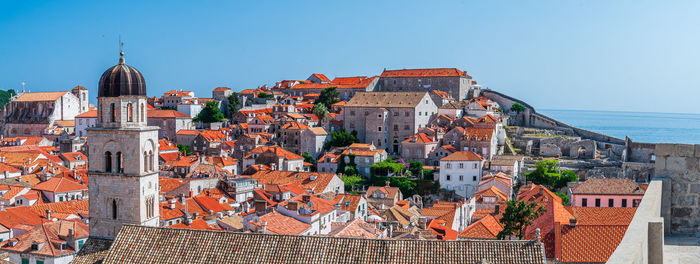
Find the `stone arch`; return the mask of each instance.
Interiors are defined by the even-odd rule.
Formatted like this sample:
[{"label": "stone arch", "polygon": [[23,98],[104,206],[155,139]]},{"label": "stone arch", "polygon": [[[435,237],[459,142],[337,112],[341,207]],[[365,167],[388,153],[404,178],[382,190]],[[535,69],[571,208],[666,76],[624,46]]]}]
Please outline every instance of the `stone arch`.
[{"label": "stone arch", "polygon": [[117,114],[116,107],[115,103],[111,103],[110,106],[110,122],[116,122],[116,118]]},{"label": "stone arch", "polygon": [[112,154],[110,151],[106,151],[104,154],[104,164],[105,166],[104,171],[107,172],[112,172]]},{"label": "stone arch", "polygon": [[134,108],[132,103],[128,103],[127,106],[127,122],[134,122]]}]

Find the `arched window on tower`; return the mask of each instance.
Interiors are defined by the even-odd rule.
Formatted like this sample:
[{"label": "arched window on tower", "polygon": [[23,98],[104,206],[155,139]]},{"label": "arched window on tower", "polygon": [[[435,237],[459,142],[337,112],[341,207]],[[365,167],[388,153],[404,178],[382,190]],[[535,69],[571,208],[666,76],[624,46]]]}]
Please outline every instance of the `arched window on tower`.
[{"label": "arched window on tower", "polygon": [[117,215],[118,211],[117,202],[118,201],[114,200],[112,202],[112,219],[117,219]]},{"label": "arched window on tower", "polygon": [[144,151],[143,155],[144,163],[143,169],[146,173],[149,170],[148,161],[149,160],[148,156],[148,152]]},{"label": "arched window on tower", "polygon": [[133,113],[134,115],[133,109],[133,105],[132,103],[128,103],[127,106],[127,122],[133,122]]},{"label": "arched window on tower", "polygon": [[153,165],[154,161],[153,152],[151,151],[149,151],[149,156],[148,154],[149,160],[149,171],[154,171]]},{"label": "arched window on tower", "polygon": [[144,122],[144,115],[145,111],[144,107],[145,108],[143,103],[142,102],[140,112],[141,122]]},{"label": "arched window on tower", "polygon": [[117,152],[116,155],[116,168],[118,173],[123,173],[123,157],[121,152]]},{"label": "arched window on tower", "polygon": [[110,115],[110,121],[112,122],[116,122],[116,107],[114,103],[111,104]]},{"label": "arched window on tower", "polygon": [[105,151],[105,158],[104,162],[105,166],[105,172],[111,172],[112,170],[112,156],[111,152],[107,151],[106,153]]}]

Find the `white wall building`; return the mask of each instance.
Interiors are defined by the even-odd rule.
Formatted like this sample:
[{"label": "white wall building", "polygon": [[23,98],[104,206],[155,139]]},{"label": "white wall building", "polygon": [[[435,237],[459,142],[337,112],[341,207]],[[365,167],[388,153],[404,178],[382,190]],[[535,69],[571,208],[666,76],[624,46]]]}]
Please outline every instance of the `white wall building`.
[{"label": "white wall building", "polygon": [[440,162],[440,176],[439,181],[442,188],[449,190],[454,190],[457,194],[466,198],[471,197],[478,187],[478,184],[481,179],[484,160],[480,155],[470,151],[457,151],[448,156],[441,159]]}]

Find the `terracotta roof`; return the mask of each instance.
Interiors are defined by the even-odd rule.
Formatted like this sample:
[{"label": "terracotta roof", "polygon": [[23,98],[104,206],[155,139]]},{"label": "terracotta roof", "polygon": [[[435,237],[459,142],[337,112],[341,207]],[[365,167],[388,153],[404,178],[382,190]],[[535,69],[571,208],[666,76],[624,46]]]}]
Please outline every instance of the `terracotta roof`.
[{"label": "terracotta roof", "polygon": [[335,237],[346,237],[363,238],[376,239],[381,235],[381,231],[376,229],[374,224],[367,223],[359,218],[357,218],[347,223],[337,222],[331,222],[331,232],[327,235]]},{"label": "terracotta roof", "polygon": [[503,228],[499,222],[490,214],[485,216],[476,222],[470,225],[462,231],[459,235],[460,238],[481,239],[496,239],[499,232],[503,230]]},{"label": "terracotta roof", "polygon": [[[117,263],[137,263],[147,260],[156,263],[331,263],[339,264],[354,263],[433,263],[438,260],[448,263],[502,263],[517,264],[544,263],[542,244],[529,241],[439,241],[417,240],[394,240],[281,235],[162,228],[128,225],[124,225],[119,233],[102,263],[106,264]],[[79,255],[74,261],[79,264],[83,262]],[[193,245],[197,245],[197,250],[193,250]]]},{"label": "terracotta roof", "polygon": [[64,157],[66,160],[71,161],[75,161],[82,160],[87,161],[88,159],[89,158],[82,153],[80,152],[69,152],[67,153],[61,153],[60,156]]},{"label": "terracotta roof", "polygon": [[200,131],[196,130],[190,130],[182,129],[177,132],[178,135],[197,135],[201,133]]},{"label": "terracotta roof", "polygon": [[183,180],[178,178],[159,177],[159,181],[160,191],[162,193],[166,193],[171,191],[184,184]]},{"label": "terracotta roof", "polygon": [[[338,89],[354,89],[365,88],[371,84],[376,77],[370,77],[372,78],[350,79],[345,79],[337,81],[339,82],[343,82],[342,84],[338,83],[334,83],[335,79],[329,83],[301,83],[293,86],[292,89],[323,89],[332,87],[336,87]],[[358,82],[352,82],[353,80]]]},{"label": "terracotta roof", "polygon": [[584,207],[571,207],[566,209],[572,210],[574,216],[577,220],[575,228],[565,223],[561,224],[561,242],[560,240],[561,253],[558,257],[562,262],[581,263],[605,263],[615,250],[621,241],[629,224],[633,218],[636,208],[606,208]]},{"label": "terracotta roof", "polygon": [[58,193],[74,191],[87,190],[87,186],[71,180],[67,179],[64,177],[52,177],[52,178],[33,187],[33,189],[43,191]]},{"label": "terracotta roof", "polygon": [[409,143],[420,143],[424,144],[429,143],[436,143],[436,142],[433,137],[428,135],[424,133],[420,133],[409,136],[406,140],[405,140],[402,142]]},{"label": "terracotta roof", "polygon": [[281,147],[277,146],[272,146],[268,147],[266,146],[262,146],[254,149],[250,151],[248,156],[245,157],[249,159],[252,154],[262,154],[267,152],[271,152],[276,154],[278,157],[282,157],[288,160],[304,159],[303,158],[303,157],[299,155],[293,153]]},{"label": "terracotta roof", "polygon": [[219,92],[224,91],[231,90],[231,88],[225,87],[218,87],[213,90],[215,92]]},{"label": "terracotta roof", "polygon": [[147,111],[147,117],[150,118],[189,118],[191,117],[183,113],[179,112],[175,110],[168,110],[152,109]]},{"label": "terracotta roof", "polygon": [[315,74],[311,74],[316,77],[321,81],[324,82],[330,82],[330,79],[323,74],[317,73],[313,73]]},{"label": "terracotta roof", "polygon": [[300,221],[291,217],[283,215],[276,211],[274,211],[259,217],[259,221],[255,224],[259,226],[264,222],[268,225],[266,227],[267,231],[277,234],[290,235],[299,235],[311,228],[311,225]]},{"label": "terracotta roof", "polygon": [[353,77],[337,77],[330,81],[331,84],[340,85],[349,85],[361,83],[363,80],[367,79],[367,76],[357,76]]},{"label": "terracotta roof", "polygon": [[282,129],[306,129],[310,127],[308,126],[303,124],[295,121],[294,121],[286,123],[282,127]]},{"label": "terracotta roof", "polygon": [[67,91],[63,91],[61,92],[46,92],[24,93],[22,94],[17,98],[12,102],[27,102],[50,101],[55,101],[57,100],[68,92]]},{"label": "terracotta roof", "polygon": [[327,131],[322,127],[312,127],[308,128],[310,132],[311,132],[316,135],[328,135]]},{"label": "terracotta roof", "polygon": [[178,223],[170,226],[167,227],[169,228],[189,229],[198,230],[217,230],[213,228],[207,223],[207,222],[200,218],[196,219],[194,219],[190,224],[186,224],[185,222]]},{"label": "terracotta roof", "polygon": [[200,133],[200,134],[204,139],[210,142],[220,142],[226,139],[226,137],[224,134],[217,130],[205,130]]},{"label": "terracotta roof", "polygon": [[[68,254],[74,254],[78,249],[73,247],[73,243],[68,243],[69,246],[63,250],[58,246],[64,242],[69,242],[64,238],[68,237],[68,229],[72,230],[76,238],[86,238],[89,234],[89,226],[79,221],[72,221],[60,220],[55,222],[48,222],[34,228],[25,232],[20,235],[15,237],[11,240],[0,242],[0,249],[7,251],[18,253],[28,253],[46,256],[60,256]],[[33,243],[38,243],[42,245],[38,250],[31,250]],[[16,241],[16,245],[9,246],[9,241]]]},{"label": "terracotta roof", "polygon": [[366,193],[368,197],[372,197],[370,196],[377,191],[384,193],[388,198],[394,198],[400,191],[401,190],[397,187],[383,186],[369,186],[367,189]]},{"label": "terracotta roof", "polygon": [[54,123],[62,127],[74,127],[75,125],[75,120],[55,120]]},{"label": "terracotta roof", "polygon": [[457,151],[439,160],[442,161],[480,161],[484,159],[479,155],[471,151]]},{"label": "terracotta roof", "polygon": [[85,200],[74,200],[61,202],[47,203],[38,203],[31,206],[29,208],[33,213],[39,216],[45,216],[46,210],[50,210],[54,213],[58,213],[80,215],[89,215],[89,202],[86,198]]},{"label": "terracotta roof", "polygon": [[311,190],[317,193],[323,193],[332,179],[338,175],[331,173],[309,172],[281,171],[260,171],[248,176],[242,176],[253,178],[258,180],[259,184],[286,184],[293,183],[298,185],[307,190]]},{"label": "terracotta roof", "polygon": [[340,209],[344,211],[346,211],[355,212],[357,209],[361,200],[363,199],[361,195],[345,194],[339,194],[334,197],[333,202],[341,205]]},{"label": "terracotta roof", "polygon": [[418,106],[423,98],[426,96],[427,92],[358,92],[346,105],[346,107],[408,107],[412,108]]},{"label": "terracotta roof", "polygon": [[625,195],[644,195],[645,190],[642,188],[635,182],[630,179],[606,178],[591,178],[573,188],[572,191],[573,194],[602,194]]},{"label": "terracotta roof", "polygon": [[384,70],[380,77],[445,77],[464,76],[472,78],[464,72],[458,69],[454,68],[434,68],[432,69],[414,69],[392,70]]}]

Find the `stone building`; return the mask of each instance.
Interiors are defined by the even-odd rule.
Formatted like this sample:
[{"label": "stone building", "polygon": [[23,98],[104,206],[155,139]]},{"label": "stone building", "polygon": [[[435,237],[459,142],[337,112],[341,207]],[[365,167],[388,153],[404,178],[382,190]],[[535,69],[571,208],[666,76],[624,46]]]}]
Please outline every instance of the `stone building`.
[{"label": "stone building", "polygon": [[437,112],[437,107],[427,92],[362,92],[355,95],[344,107],[344,128],[349,131],[356,131],[359,142],[372,143],[377,147],[387,149],[387,152],[400,154],[400,142],[417,133],[419,128],[424,127],[431,121],[431,117]]},{"label": "stone building", "polygon": [[472,77],[465,72],[455,68],[436,68],[432,69],[414,69],[392,70],[384,70],[380,77],[378,91],[393,91],[397,92],[416,91],[429,91],[436,90],[448,92],[453,98],[459,101],[467,98],[467,94],[472,85]]},{"label": "stone building", "polygon": [[216,87],[212,92],[212,99],[215,100],[220,101],[220,109],[223,114],[227,117],[229,117],[228,112],[228,97],[233,94],[233,90],[231,88],[225,87]]},{"label": "stone building", "polygon": [[87,98],[88,93],[83,86],[78,86],[71,91],[26,93],[21,93],[4,106],[3,111],[3,134],[5,137],[28,136],[42,136],[47,128],[62,120],[74,120],[77,115],[87,111],[88,101],[81,98]]},{"label": "stone building", "polygon": [[327,132],[324,128],[320,127],[310,127],[303,131],[302,130],[301,140],[300,153],[308,152],[312,157],[318,157],[323,151],[323,147],[325,142],[329,140],[329,136]]},{"label": "stone building", "polygon": [[438,146],[438,142],[434,137],[427,135],[423,133],[419,133],[411,136],[402,142],[402,158],[413,161],[419,161],[425,164],[428,158],[429,154],[435,150]]},{"label": "stone building", "polygon": [[190,91],[184,91],[180,89],[181,90],[175,90],[166,92],[161,98],[162,103],[162,107],[177,107],[178,104],[182,103],[187,100],[195,98],[194,96],[194,92]]},{"label": "stone building", "polygon": [[195,128],[193,123],[191,117],[183,113],[173,110],[168,110],[152,109],[147,111],[148,125],[151,126],[159,127],[159,138],[164,138],[175,139],[178,131],[183,130],[191,130]]},{"label": "stone building", "polygon": [[124,223],[147,226],[159,226],[158,194],[159,184],[158,179],[159,169],[157,163],[158,149],[158,127],[147,125],[146,90],[145,82],[140,72],[125,63],[122,52],[118,64],[110,68],[100,77],[98,92],[98,121],[97,126],[87,129],[89,139],[89,213],[90,237],[106,239],[113,239]]}]

